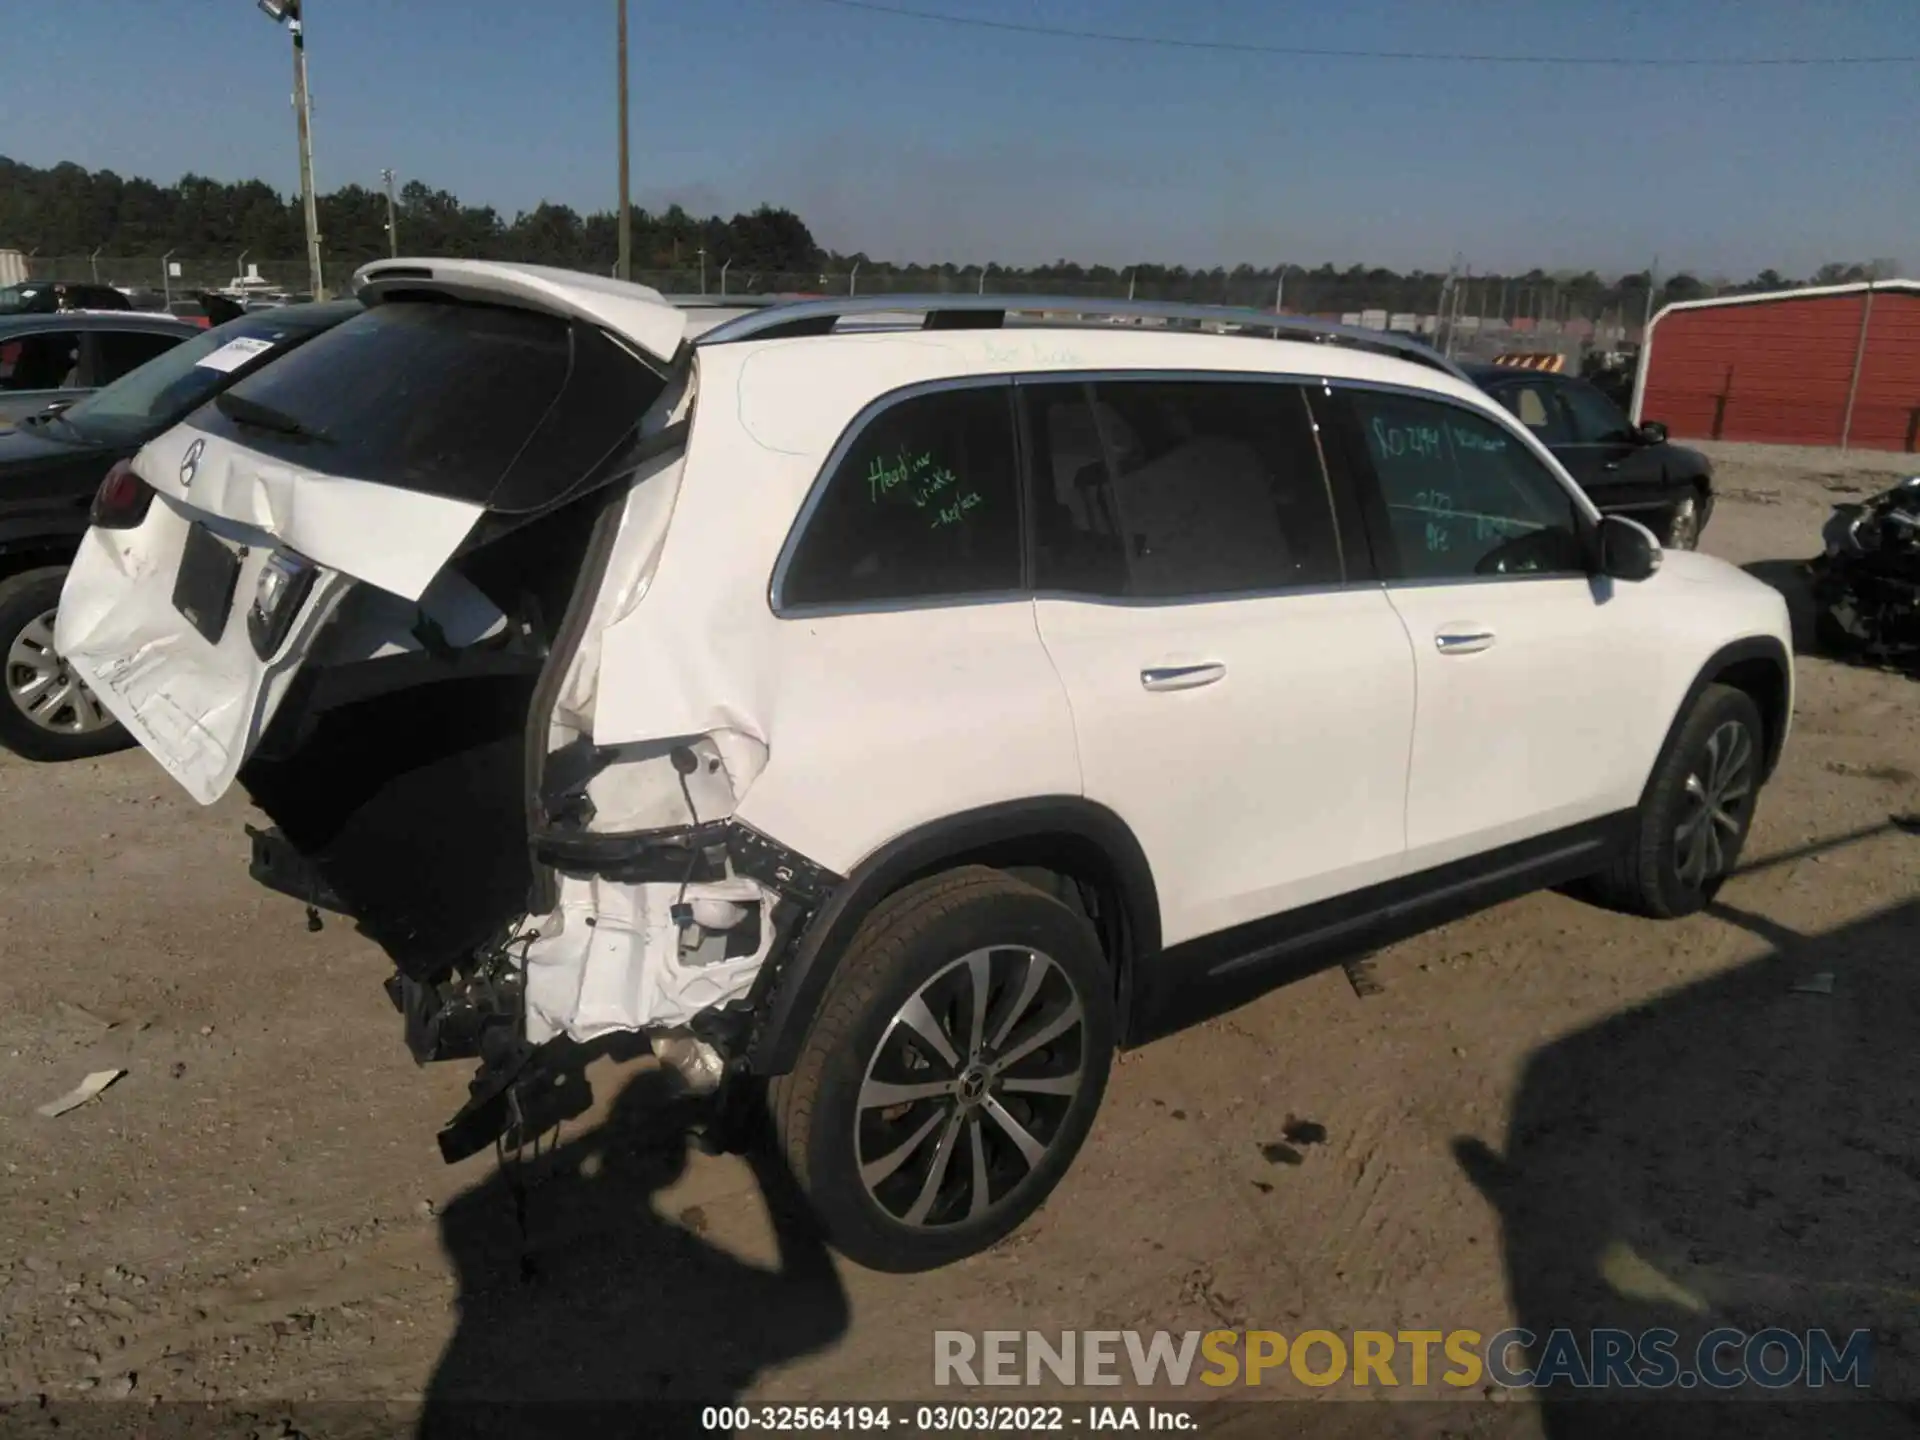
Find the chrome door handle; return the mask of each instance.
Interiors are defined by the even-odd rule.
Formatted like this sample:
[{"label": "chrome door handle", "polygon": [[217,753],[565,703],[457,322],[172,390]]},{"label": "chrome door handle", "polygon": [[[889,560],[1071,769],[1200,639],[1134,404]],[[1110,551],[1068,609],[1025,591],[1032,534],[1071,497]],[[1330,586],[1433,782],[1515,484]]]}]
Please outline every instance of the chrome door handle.
[{"label": "chrome door handle", "polygon": [[1467,654],[1486,650],[1494,644],[1496,636],[1491,631],[1443,631],[1435,634],[1436,647],[1443,654]]},{"label": "chrome door handle", "polygon": [[1143,688],[1149,691],[1171,691],[1195,688],[1211,684],[1223,679],[1226,673],[1226,666],[1218,661],[1191,665],[1147,668],[1139,672]]}]

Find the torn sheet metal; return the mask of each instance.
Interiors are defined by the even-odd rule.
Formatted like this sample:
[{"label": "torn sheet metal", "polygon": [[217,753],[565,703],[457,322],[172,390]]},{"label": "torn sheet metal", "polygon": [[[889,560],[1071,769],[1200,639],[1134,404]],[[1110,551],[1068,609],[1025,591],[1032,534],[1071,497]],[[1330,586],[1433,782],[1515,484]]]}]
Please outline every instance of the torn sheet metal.
[{"label": "torn sheet metal", "polygon": [[[273,551],[271,544],[234,542],[238,565],[231,612],[217,642],[210,643],[174,604],[174,588],[188,532],[198,517],[161,499],[135,531],[89,530],[68,575],[56,626],[56,644],[73,669],[144,748],[201,804],[211,804],[225,792],[271,721],[316,637],[355,588],[351,575],[322,568],[296,620],[274,655],[263,660],[255,650],[245,616]],[[421,648],[416,632],[423,617],[452,645],[464,646],[502,637],[508,623],[498,609],[464,578],[448,570],[412,600],[362,586],[342,616],[348,623],[328,638],[326,660],[334,663]]]},{"label": "torn sheet metal", "polygon": [[182,423],[149,442],[134,459],[133,468],[160,496],[244,528],[253,545],[282,545],[315,562],[409,599],[417,599],[485,512],[480,504],[297,467],[260,454],[228,439]]},{"label": "torn sheet metal", "polygon": [[[510,951],[525,956],[526,1038],[536,1045],[563,1034],[581,1042],[615,1031],[680,1027],[704,1010],[746,998],[774,935],[767,914],[772,894],[751,880],[729,879],[705,884],[644,883],[565,877],[554,913],[529,921]],[[750,952],[728,956],[729,937],[751,917],[758,920],[757,940]]]},{"label": "torn sheet metal", "polygon": [[[135,466],[158,495],[142,525],[130,530],[92,529],[84,536],[64,587],[55,629],[59,651],[107,708],[198,802],[209,805],[226,790],[270,721],[314,638],[357,578],[389,594],[413,616],[442,611],[457,630],[484,634],[498,623],[497,611],[481,615],[468,586],[450,582],[433,595],[436,577],[483,512],[476,505],[279,465],[216,436],[181,425],[147,445]],[[246,620],[269,562],[281,548],[317,563],[316,578],[287,634],[271,656],[258,655]],[[209,640],[175,603],[190,538],[197,533],[224,548],[234,567],[223,627]]]},{"label": "torn sheet metal", "polygon": [[236,549],[235,609],[217,643],[210,643],[173,603],[175,580],[190,524],[188,514],[163,501],[155,503],[145,523],[135,531],[90,530],[83,538],[65,584],[56,624],[56,645],[71,667],[109,711],[198,803],[211,805],[227,789],[294,679],[300,655],[353,582],[338,572],[322,571],[275,659],[263,661],[254,651],[243,612],[271,555],[271,547]]}]

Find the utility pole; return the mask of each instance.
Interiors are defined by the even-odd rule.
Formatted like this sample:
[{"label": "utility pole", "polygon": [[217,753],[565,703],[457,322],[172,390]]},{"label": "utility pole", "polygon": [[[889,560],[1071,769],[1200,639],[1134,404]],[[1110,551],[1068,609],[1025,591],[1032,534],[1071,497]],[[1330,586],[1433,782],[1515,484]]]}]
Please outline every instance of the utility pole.
[{"label": "utility pole", "polygon": [[295,59],[295,102],[297,111],[300,158],[300,174],[310,281],[310,292],[316,301],[325,298],[313,165],[307,65],[302,10],[296,3],[289,12],[289,27],[292,33]]},{"label": "utility pole", "polygon": [[1656,255],[1648,273],[1648,292],[1646,298],[1641,339],[1641,345],[1645,346],[1653,314],[1657,280],[1658,255]]},{"label": "utility pole", "polygon": [[618,152],[618,248],[617,275],[622,280],[631,280],[631,222],[629,180],[629,132],[627,0],[617,0]]},{"label": "utility pole", "polygon": [[297,119],[300,179],[310,277],[310,292],[315,300],[325,298],[316,198],[313,175],[310,112],[304,32],[304,0],[256,0],[259,9],[278,24],[284,24],[291,33],[294,55],[294,104]]},{"label": "utility pole", "polygon": [[390,256],[397,257],[398,253],[397,234],[397,214],[394,187],[395,174],[391,168],[380,171],[384,182],[387,212],[387,227],[389,234]]},{"label": "utility pole", "polygon": [[700,295],[705,296],[707,292],[707,286],[706,251],[704,245],[701,245],[698,250],[700,281]]}]

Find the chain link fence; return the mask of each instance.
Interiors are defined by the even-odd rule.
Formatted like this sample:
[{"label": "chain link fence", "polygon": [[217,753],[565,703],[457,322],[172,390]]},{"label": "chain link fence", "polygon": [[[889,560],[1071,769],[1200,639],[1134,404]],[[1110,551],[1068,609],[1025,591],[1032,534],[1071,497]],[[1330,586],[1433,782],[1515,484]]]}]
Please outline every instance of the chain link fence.
[{"label": "chain link fence", "polygon": [[[633,272],[633,279],[674,297],[815,296],[913,294],[989,294],[1075,298],[1117,298],[1271,309],[1419,336],[1463,358],[1487,358],[1515,351],[1559,353],[1571,369],[1590,351],[1615,349],[1638,340],[1647,291],[1614,291],[1598,303],[1547,283],[1470,280],[1449,282],[1442,277],[1334,278],[1292,271],[1279,276],[1213,271],[1166,277],[1055,278],[985,269],[870,267],[799,272],[761,271],[736,263]],[[305,259],[255,258],[243,251],[229,256],[29,256],[32,278],[107,283],[129,291],[138,305],[156,309],[204,290],[247,289],[289,297],[307,297],[311,282]],[[383,256],[325,260],[323,282],[329,294],[344,294],[359,266]]]}]

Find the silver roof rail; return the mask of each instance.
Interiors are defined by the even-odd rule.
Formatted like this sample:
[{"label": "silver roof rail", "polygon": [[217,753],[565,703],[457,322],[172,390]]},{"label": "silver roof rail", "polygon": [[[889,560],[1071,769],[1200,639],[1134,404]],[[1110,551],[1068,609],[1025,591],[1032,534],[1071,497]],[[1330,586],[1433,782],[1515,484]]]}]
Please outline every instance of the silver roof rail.
[{"label": "silver roof rail", "polygon": [[860,296],[777,303],[720,324],[697,337],[699,347],[750,340],[831,334],[842,318],[920,314],[922,329],[1002,329],[1011,315],[1043,315],[1052,320],[1119,319],[1182,321],[1231,327],[1235,332],[1350,346],[1388,354],[1435,368],[1469,384],[1473,382],[1457,364],[1420,341],[1399,334],[1247,308],[1184,303],[1077,297],[921,294]]}]

